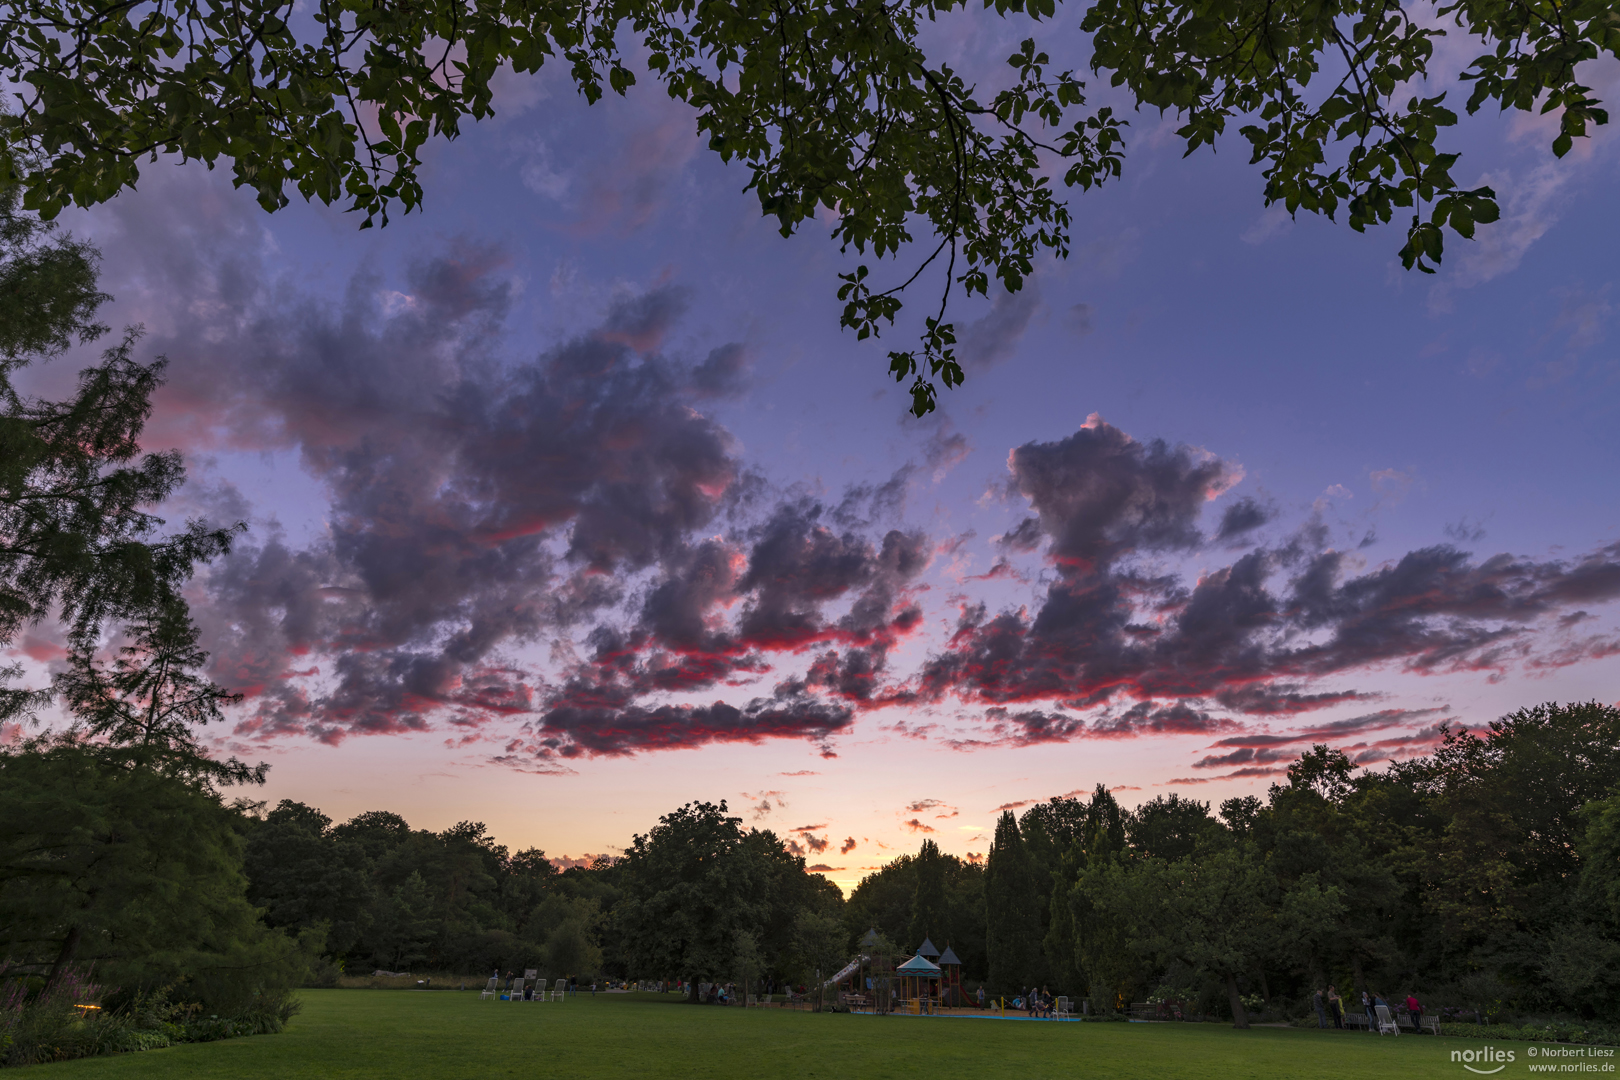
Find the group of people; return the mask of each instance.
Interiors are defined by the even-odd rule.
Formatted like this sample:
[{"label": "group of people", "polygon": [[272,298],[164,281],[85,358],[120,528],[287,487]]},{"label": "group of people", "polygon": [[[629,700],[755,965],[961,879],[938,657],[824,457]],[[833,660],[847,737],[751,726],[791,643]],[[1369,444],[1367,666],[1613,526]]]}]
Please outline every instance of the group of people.
[{"label": "group of people", "polygon": [[[1328,986],[1325,991],[1320,988],[1314,992],[1313,999],[1314,1007],[1319,1019],[1319,1028],[1331,1027],[1341,1029],[1346,1028],[1344,1003],[1334,984]],[[1386,996],[1379,992],[1363,990],[1360,995],[1362,1011],[1368,1020],[1368,1031],[1376,1031],[1378,1024],[1376,1009],[1381,1006],[1390,1010],[1393,1018],[1396,1008]],[[1409,993],[1403,1005],[1411,1018],[1414,1032],[1422,1033],[1423,1006],[1413,993]]]},{"label": "group of people", "polygon": [[[728,1005],[737,1004],[737,989],[734,983],[723,984],[716,982],[714,983],[698,983],[698,1001],[709,1004]],[[690,992],[690,983],[685,980],[678,980],[671,985],[675,991],[684,996]]]},{"label": "group of people", "polygon": [[[1044,986],[1040,988],[1029,988],[1011,1001],[1012,1008],[1025,1010],[1031,1017],[1048,1018],[1054,1016],[1054,998]],[[987,998],[985,988],[981,985],[977,990],[975,996],[978,1007],[983,1010],[986,1006]]]},{"label": "group of people", "polygon": [[1047,988],[1043,987],[1037,989],[1032,987],[1027,990],[1023,998],[1023,1006],[1029,1015],[1036,1018],[1049,1018],[1053,1017],[1054,1000]]}]

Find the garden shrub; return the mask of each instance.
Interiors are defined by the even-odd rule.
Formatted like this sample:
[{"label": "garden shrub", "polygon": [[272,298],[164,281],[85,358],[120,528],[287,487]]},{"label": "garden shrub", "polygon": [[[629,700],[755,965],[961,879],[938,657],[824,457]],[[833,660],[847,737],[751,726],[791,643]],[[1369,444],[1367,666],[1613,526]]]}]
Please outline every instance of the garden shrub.
[{"label": "garden shrub", "polygon": [[82,973],[71,971],[48,988],[38,979],[12,979],[0,986],[0,1067],[19,1066],[168,1047],[175,1044],[281,1032],[300,1005],[288,989],[265,990],[250,996],[239,1010],[229,1014],[204,1013],[201,1003],[173,1003],[164,991],[123,997],[122,1004],[115,1004],[120,996],[90,982]]}]

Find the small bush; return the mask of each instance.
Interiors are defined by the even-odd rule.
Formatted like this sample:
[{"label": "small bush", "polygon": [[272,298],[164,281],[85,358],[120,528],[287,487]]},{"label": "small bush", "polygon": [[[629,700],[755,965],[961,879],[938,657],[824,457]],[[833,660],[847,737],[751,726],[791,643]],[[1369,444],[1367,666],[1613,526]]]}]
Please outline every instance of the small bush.
[{"label": "small bush", "polygon": [[1556,1042],[1608,1045],[1620,1045],[1620,1029],[1606,1025],[1578,1022],[1552,1021],[1547,1023],[1522,1025],[1494,1024],[1441,1023],[1441,1031],[1443,1035],[1509,1041]]},{"label": "small bush", "polygon": [[77,972],[70,970],[52,984],[31,987],[28,980],[11,979],[0,992],[0,1044],[4,1055],[0,1063],[7,1066],[27,1065],[88,1055],[104,1041],[105,1018],[99,1016],[102,989]]},{"label": "small bush", "polygon": [[247,1035],[279,1033],[301,1008],[290,992],[285,989],[255,992],[232,1015],[204,1014],[200,1004],[171,1002],[164,991],[128,997],[117,1009],[103,1004],[110,995],[78,973],[71,972],[50,988],[29,985],[40,981],[13,979],[0,988],[0,1066],[17,1066],[162,1048],[184,1042],[204,1042]]}]

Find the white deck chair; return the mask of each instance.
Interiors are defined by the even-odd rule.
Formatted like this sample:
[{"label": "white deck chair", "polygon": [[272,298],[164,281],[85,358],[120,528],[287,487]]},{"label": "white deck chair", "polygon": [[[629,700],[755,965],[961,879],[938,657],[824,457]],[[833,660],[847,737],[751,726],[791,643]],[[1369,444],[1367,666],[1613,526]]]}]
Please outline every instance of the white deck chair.
[{"label": "white deck chair", "polygon": [[524,1000],[524,989],[527,980],[523,977],[519,977],[514,979],[509,991],[509,1000],[515,1002],[520,1002]]},{"label": "white deck chair", "polygon": [[551,1001],[558,1002],[566,1000],[566,996],[567,984],[566,979],[559,979],[554,982]]},{"label": "white deck chair", "polygon": [[1379,1035],[1388,1034],[1399,1036],[1399,1027],[1386,1005],[1376,1005],[1375,1010],[1377,1018]]},{"label": "white deck chair", "polygon": [[498,998],[498,978],[493,977],[488,980],[485,988],[480,993],[480,1000],[488,998],[494,999]]},{"label": "white deck chair", "polygon": [[546,993],[547,980],[543,979],[538,979],[534,985],[532,1000],[536,1002],[544,1002],[547,1000]]}]

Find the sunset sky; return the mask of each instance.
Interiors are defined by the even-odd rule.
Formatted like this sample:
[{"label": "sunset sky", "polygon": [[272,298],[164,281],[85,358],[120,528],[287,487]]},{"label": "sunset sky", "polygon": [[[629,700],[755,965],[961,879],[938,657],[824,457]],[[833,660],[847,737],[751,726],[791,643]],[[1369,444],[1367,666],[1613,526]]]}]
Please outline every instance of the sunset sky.
[{"label": "sunset sky", "polygon": [[[1505,216],[1471,244],[1454,239],[1437,277],[1400,269],[1401,228],[1368,231],[1264,209],[1259,175],[1236,140],[1182,161],[1173,120],[1133,113],[1124,180],[1073,198],[1073,257],[1041,266],[1024,291],[957,306],[969,381],[920,422],[886,372],[885,349],[908,345],[919,310],[877,343],[838,330],[837,273],[851,265],[817,227],[784,241],[744,184],[695,137],[692,113],[651,84],[591,107],[554,73],[503,80],[496,118],[430,150],[425,210],[363,233],[355,216],[300,203],[270,216],[220,170],[145,164],[139,190],[63,222],[102,248],[108,323],[145,325],[140,354],[172,361],[146,443],[185,450],[192,479],[166,517],[249,522],[238,549],[197,577],[192,598],[218,680],[248,695],[219,747],[273,766],[263,797],[303,799],[337,818],[388,808],[423,828],[481,819],[503,843],[572,858],[616,851],[682,801],[726,799],[750,823],[777,830],[843,886],[930,836],[954,854],[984,853],[997,809],[1108,784],[1128,806],[1169,790],[1212,801],[1265,790],[1300,750],[1323,740],[1372,765],[1427,750],[1443,721],[1475,725],[1539,700],[1620,700],[1620,570],[1617,142],[1609,128],[1554,161],[1551,118],[1480,115],[1455,133],[1459,177],[1496,187]],[[993,86],[1027,25],[972,14],[935,29],[936,54]],[[61,651],[43,627],[17,647],[38,675]],[[36,392],[63,392],[76,369],[71,356],[31,374]],[[1620,84],[1612,64],[1587,76],[1611,102]],[[918,255],[878,271],[896,280]]]}]

